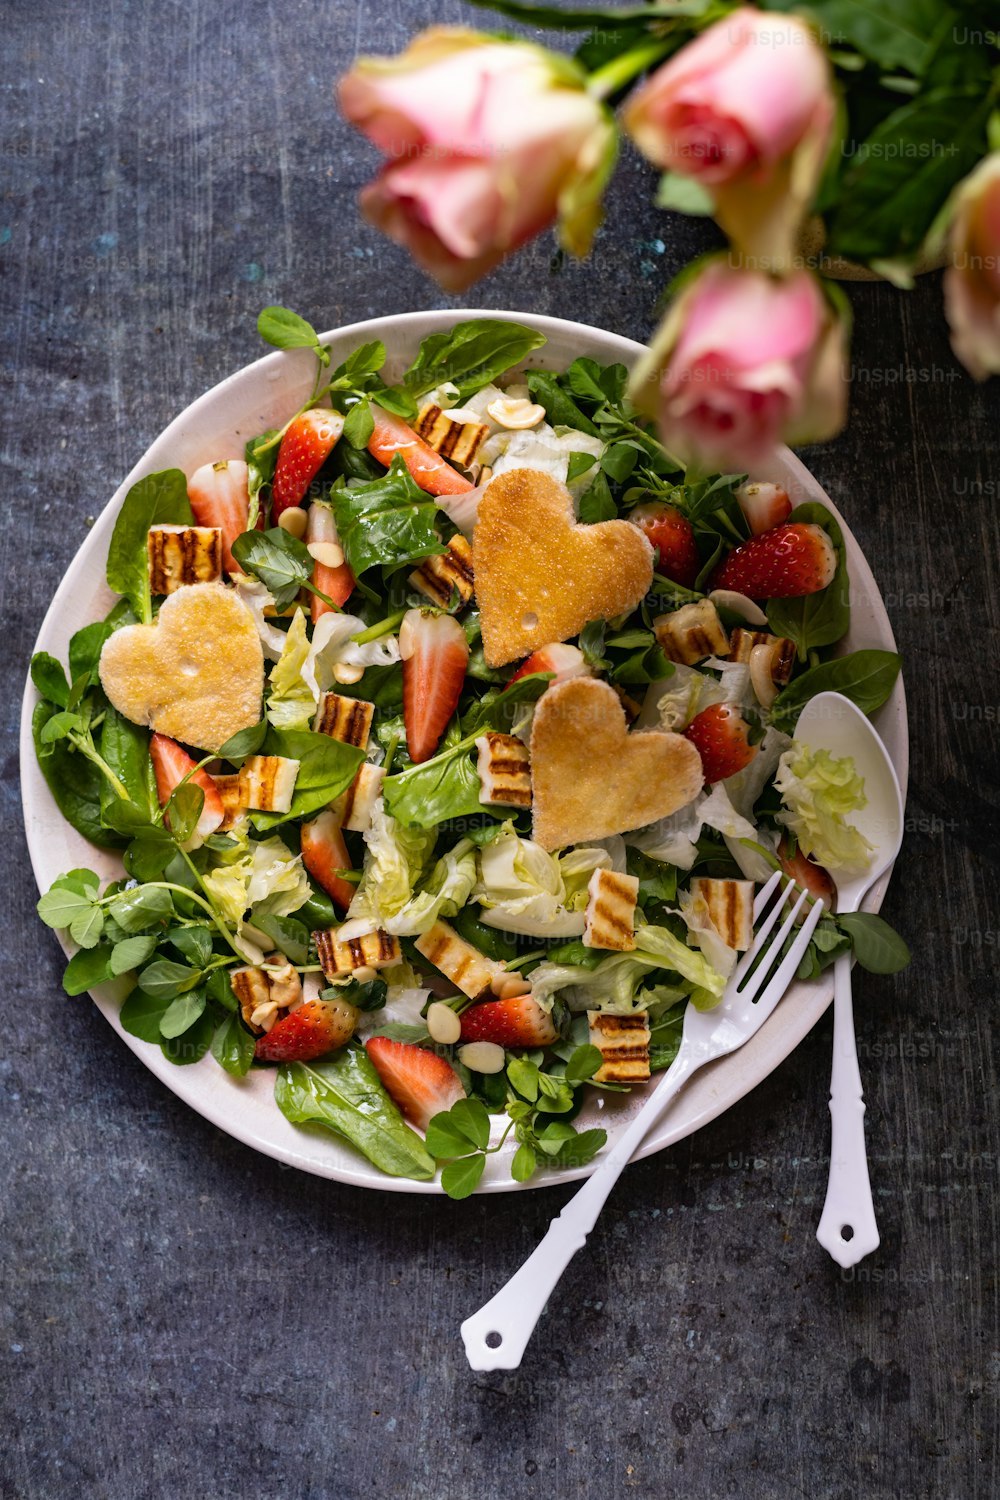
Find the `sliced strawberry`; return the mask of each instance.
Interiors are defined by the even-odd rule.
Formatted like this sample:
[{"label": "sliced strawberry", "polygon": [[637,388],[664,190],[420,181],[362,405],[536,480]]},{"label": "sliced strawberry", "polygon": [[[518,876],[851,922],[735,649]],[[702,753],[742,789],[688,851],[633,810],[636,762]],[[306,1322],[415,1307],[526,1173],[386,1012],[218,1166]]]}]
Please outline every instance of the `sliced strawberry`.
[{"label": "sliced strawberry", "polygon": [[410,474],[419,487],[432,495],[452,495],[470,491],[475,487],[444,459],[403,420],[372,403],[370,408],[374,423],[374,430],[368,444],[368,451],[388,468],[394,455],[398,453],[403,459]]},{"label": "sliced strawberry", "polygon": [[651,502],[636,507],[628,517],[646,536],[653,547],[659,549],[658,572],[687,588],[693,588],[701,565],[693,527],[689,519],[676,507],[664,502]]},{"label": "sliced strawberry", "polygon": [[792,508],[788,493],[781,487],[773,482],[747,482],[733,492],[753,534],[758,535],[780,525],[787,520]]},{"label": "sliced strawberry", "polygon": [[345,1044],[353,1033],[358,1013],[357,1008],[342,1001],[317,999],[305,1002],[283,1015],[268,1032],[257,1038],[254,1055],[258,1060],[270,1062],[305,1062],[319,1057]]},{"label": "sliced strawberry", "polygon": [[711,589],[724,588],[743,593],[754,599],[793,597],[811,594],[828,586],[835,574],[837,563],[836,549],[826,532],[818,525],[807,523],[792,523],[776,527],[750,539],[733,550],[713,572],[709,585]]},{"label": "sliced strawberry", "polygon": [[469,655],[468,643],[461,625],[452,616],[411,609],[405,615],[399,631],[400,652],[403,660],[403,706],[408,750],[413,762],[423,762],[433,755],[457,705],[463,688]]},{"label": "sliced strawberry", "polygon": [[[314,559],[312,579],[314,586],[330,597],[336,605],[344,604],[354,589],[356,581],[350,566],[345,562],[335,566]],[[332,511],[327,504],[314,502],[308,509],[306,543],[332,545],[340,550],[340,543]],[[314,625],[324,613],[331,612],[329,605],[311,593],[311,615]]]},{"label": "sliced strawberry", "polygon": [[822,902],[829,912],[835,910],[837,893],[835,883],[827,870],[797,849],[792,854],[793,842],[787,834],[783,834],[778,845],[777,856],[782,869],[799,885],[807,889],[814,898]]},{"label": "sliced strawberry", "polygon": [[301,851],[304,866],[309,873],[336,903],[346,910],[354,896],[356,887],[337,872],[353,868],[341,826],[334,811],[327,809],[301,826]]},{"label": "sliced strawberry", "polygon": [[365,1043],[367,1053],[387,1091],[407,1118],[424,1131],[433,1116],[449,1109],[459,1099],[465,1097],[465,1091],[459,1078],[447,1061],[435,1052],[415,1044],[396,1042],[383,1037],[373,1037]]},{"label": "sliced strawberry", "polygon": [[[188,497],[198,526],[217,527],[222,531],[223,565],[228,574],[241,571],[230,550],[235,538],[247,531],[249,507],[248,465],[241,460],[223,460],[202,465],[188,481]],[[257,526],[263,525],[261,517]]]},{"label": "sliced strawberry", "polygon": [[174,740],[155,732],[150,738],[149,751],[154,770],[158,797],[161,807],[165,806],[174,790],[191,771],[195,773],[189,777],[204,793],[204,802],[194,833],[186,846],[196,848],[224,821],[225,811],[221,795],[211,777],[203,770],[194,770],[196,763]]},{"label": "sliced strawberry", "polygon": [[538,649],[525,660],[515,673],[511,681],[536,673],[551,672],[555,674],[552,686],[580,675],[593,675],[581,649],[566,643],[554,643]]},{"label": "sliced strawberry", "polygon": [[558,1034],[549,1015],[529,993],[506,999],[476,1003],[461,1015],[461,1042],[487,1041],[509,1048],[531,1048],[549,1045],[557,1039]]},{"label": "sliced strawberry", "polygon": [[744,769],[758,752],[748,741],[749,727],[738,708],[729,703],[712,705],[698,713],[682,732],[697,748],[701,757],[705,782],[712,783],[725,779]]},{"label": "sliced strawberry", "polygon": [[300,505],[317,473],[336,444],[343,430],[344,418],[339,412],[314,407],[294,419],[281,440],[272,485],[272,520],[276,521],[284,510]]}]

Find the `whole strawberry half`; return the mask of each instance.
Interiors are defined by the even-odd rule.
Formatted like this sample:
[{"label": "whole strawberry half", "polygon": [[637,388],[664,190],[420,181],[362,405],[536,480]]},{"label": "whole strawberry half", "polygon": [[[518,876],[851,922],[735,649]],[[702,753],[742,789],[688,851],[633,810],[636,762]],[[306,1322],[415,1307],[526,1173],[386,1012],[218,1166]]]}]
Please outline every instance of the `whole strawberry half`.
[{"label": "whole strawberry half", "polygon": [[793,854],[793,841],[786,835],[782,835],[778,845],[777,856],[783,871],[824,905],[828,911],[834,911],[836,904],[836,886],[828,871],[796,848]]},{"label": "whole strawberry half", "polygon": [[682,732],[697,748],[702,760],[703,774],[706,782],[715,783],[737,773],[745,768],[757,753],[757,748],[749,743],[749,726],[736,706],[724,703],[712,705],[698,713]]},{"label": "whole strawberry half", "polygon": [[836,571],[837,555],[834,545],[822,527],[811,523],[789,523],[771,529],[751,538],[730,552],[712,574],[708,587],[734,590],[755,599],[794,597],[815,593],[829,585]]},{"label": "whole strawberry half", "polygon": [[382,1037],[373,1037],[365,1043],[367,1053],[387,1091],[405,1116],[423,1130],[435,1114],[449,1109],[466,1092],[454,1070],[444,1058],[427,1048]]},{"label": "whole strawberry half", "polygon": [[303,1062],[313,1060],[345,1044],[353,1033],[358,1014],[357,1008],[342,1001],[317,999],[305,1002],[281,1017],[267,1033],[257,1038],[255,1053],[257,1060],[272,1062]]},{"label": "whole strawberry half", "polygon": [[659,550],[658,572],[687,588],[693,588],[701,565],[691,522],[678,508],[664,502],[652,502],[635,507],[628,518],[644,533],[652,546]]},{"label": "whole strawberry half", "polygon": [[489,1041],[507,1048],[529,1048],[549,1045],[556,1040],[558,1034],[549,1015],[530,994],[510,998],[478,1003],[466,1010],[461,1017],[461,1042]]},{"label": "whole strawberry half", "polygon": [[402,663],[404,719],[408,751],[412,760],[419,763],[432,757],[462,694],[469,657],[469,647],[462,627],[453,616],[411,609],[405,615],[398,633]]},{"label": "whole strawberry half", "polygon": [[315,408],[302,413],[293,420],[281,440],[272,483],[272,519],[276,520],[288,508],[299,505],[308,492],[310,484],[336,444],[343,430],[344,418],[340,413],[325,409]]}]

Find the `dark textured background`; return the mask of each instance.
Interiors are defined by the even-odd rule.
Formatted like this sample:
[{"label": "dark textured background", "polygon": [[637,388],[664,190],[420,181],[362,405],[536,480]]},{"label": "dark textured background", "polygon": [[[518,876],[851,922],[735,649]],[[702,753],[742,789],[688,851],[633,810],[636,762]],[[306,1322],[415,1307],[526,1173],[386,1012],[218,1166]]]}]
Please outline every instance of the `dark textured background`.
[{"label": "dark textured background", "polygon": [[[278,1168],[185,1110],[114,1037],[89,1003],[62,998],[58,947],[37,922],[19,812],[15,725],[27,656],[45,604],[94,516],[153,437],[195,395],[260,352],[253,321],[262,303],[287,302],[323,325],[447,302],[402,256],[359,222],[353,199],[374,158],[335,118],[329,85],[357,51],[397,50],[426,14],[418,2],[9,0],[3,10],[2,368],[3,816],[10,910],[2,949],[3,1043],[1,1493],[17,1497],[330,1497],[692,1496],[985,1500],[1000,1493],[998,1445],[996,970],[997,946],[997,497],[1000,493],[1000,381],[979,389],[958,370],[943,333],[936,276],[905,297],[886,287],[856,287],[855,390],[849,433],[806,456],[866,547],[906,659],[914,752],[907,842],[885,910],[914,945],[914,966],[900,978],[859,982],[858,1025],[882,1249],[854,1273],[841,1274],[814,1241],[827,1167],[829,1022],[739,1107],[679,1148],[630,1170],[561,1287],[519,1374],[471,1375],[456,1329],[533,1247],[564,1191],[453,1204],[360,1192]],[[702,230],[651,208],[652,173],[626,152],[592,261],[552,271],[550,242],[533,247],[472,294],[481,304],[577,317],[645,338],[664,282],[703,243]],[[449,0],[437,19],[468,18]]]}]

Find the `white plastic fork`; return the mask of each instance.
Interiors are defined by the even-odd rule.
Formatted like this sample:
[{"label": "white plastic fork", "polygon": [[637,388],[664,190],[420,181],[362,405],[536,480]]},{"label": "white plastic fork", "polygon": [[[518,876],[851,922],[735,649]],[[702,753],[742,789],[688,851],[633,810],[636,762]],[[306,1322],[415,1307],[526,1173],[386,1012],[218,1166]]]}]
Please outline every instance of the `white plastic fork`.
[{"label": "white plastic fork", "polygon": [[[706,1012],[687,1005],[679,1053],[643,1108],[583,1186],[556,1217],[536,1249],[494,1297],[460,1325],[470,1367],[477,1371],[518,1368],[529,1340],[551,1294],[572,1257],[583,1247],[611,1190],[635,1152],[690,1075],[705,1064],[735,1050],[752,1037],[771,1014],[793,978],[824,907],[814,901],[786,955],[770,973],[809,895],[804,890],[789,911],[786,904],[793,883],[777,871],[760,890],[754,901],[754,924],[763,918],[752,945],[733,971],[718,1006]],[[784,909],[788,913],[774,937],[768,940]]]}]

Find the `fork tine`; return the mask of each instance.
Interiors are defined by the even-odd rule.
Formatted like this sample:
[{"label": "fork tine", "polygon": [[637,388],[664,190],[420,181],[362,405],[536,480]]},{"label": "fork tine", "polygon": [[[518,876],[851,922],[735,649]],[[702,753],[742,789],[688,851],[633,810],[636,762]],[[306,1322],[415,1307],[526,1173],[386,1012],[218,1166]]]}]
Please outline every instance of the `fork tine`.
[{"label": "fork tine", "polygon": [[824,910],[822,902],[814,901],[791,947],[769,980],[764,983],[773,956],[779,951],[796,917],[809,893],[803,892],[770,949],[767,957],[753,976],[745,991],[740,994],[740,1000],[756,999],[756,1009],[767,1015],[776,1006],[794,976]]},{"label": "fork tine", "polygon": [[[735,982],[737,988],[762,952],[769,936],[780,916],[784,907],[788,891],[794,888],[794,883],[789,879],[788,884],[779,894],[778,898],[768,913],[765,921],[755,930],[752,945],[742,958],[735,970],[730,982]],[[758,895],[754,903],[754,922],[756,923],[776,887],[782,878],[782,871],[774,874]]]}]

